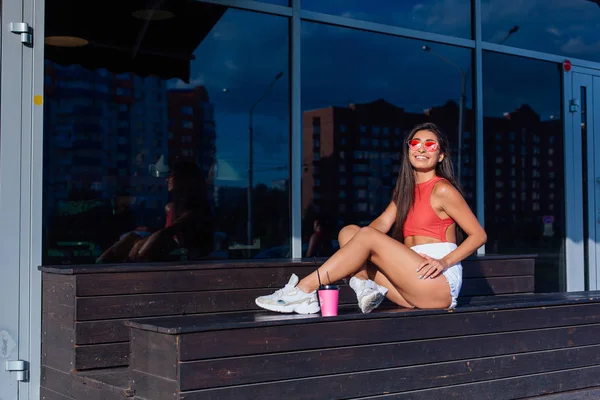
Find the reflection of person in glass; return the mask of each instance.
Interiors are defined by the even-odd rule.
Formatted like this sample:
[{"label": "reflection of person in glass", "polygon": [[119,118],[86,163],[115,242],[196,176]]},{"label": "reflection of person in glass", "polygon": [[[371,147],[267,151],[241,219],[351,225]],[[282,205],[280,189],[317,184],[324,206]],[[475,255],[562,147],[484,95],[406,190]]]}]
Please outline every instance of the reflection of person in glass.
[{"label": "reflection of person in glass", "polygon": [[313,226],[314,232],[310,237],[306,257],[323,257],[330,256],[333,252],[330,227],[328,220],[323,216],[319,216],[314,219]]},{"label": "reflection of person in glass", "polygon": [[201,171],[194,163],[186,162],[178,162],[172,168],[167,179],[167,189],[171,196],[171,202],[165,206],[166,224],[163,228],[149,235],[138,230],[125,235],[98,258],[97,263],[152,261],[164,261],[171,252],[178,249],[185,249],[190,259],[200,258],[207,255],[212,250],[213,225],[212,210],[207,197],[206,180]]},{"label": "reflection of person in glass", "polygon": [[[346,226],[339,232],[339,241],[342,248],[331,257],[316,271],[298,282],[298,277],[293,274],[287,285],[273,294],[256,298],[256,305],[266,309],[280,312],[317,313],[320,309],[316,293],[320,281],[324,284],[332,283],[351,275],[350,286],[355,290],[361,310],[367,314],[381,303],[384,297],[401,306],[428,309],[454,308],[462,283],[462,270],[461,261],[473,253],[487,241],[486,233],[464,200],[454,176],[447,137],[434,124],[426,123],[416,127],[408,134],[403,152],[402,162],[392,200],[384,212],[368,226],[361,228],[355,225]],[[467,234],[466,239],[457,247],[457,231],[459,227]],[[392,238],[386,234],[394,227]]]}]

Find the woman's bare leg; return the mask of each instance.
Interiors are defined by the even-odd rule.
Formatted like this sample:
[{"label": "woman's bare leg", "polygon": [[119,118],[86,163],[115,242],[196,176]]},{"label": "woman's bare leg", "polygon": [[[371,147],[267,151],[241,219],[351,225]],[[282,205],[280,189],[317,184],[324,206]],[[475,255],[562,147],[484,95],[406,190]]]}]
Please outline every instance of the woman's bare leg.
[{"label": "woman's bare leg", "polygon": [[160,261],[161,257],[169,253],[175,247],[173,236],[168,234],[163,230],[154,233],[145,240],[135,251],[135,253],[132,258],[137,261],[144,261],[148,262],[155,261]]},{"label": "woman's bare leg", "polygon": [[97,258],[96,263],[107,263],[122,262],[126,261],[130,252],[134,247],[138,241],[142,240],[141,236],[134,232],[130,232],[122,237],[122,238],[106,250],[102,255]]},{"label": "woman's bare leg", "polygon": [[[374,281],[379,285],[388,289],[386,296],[389,300],[400,306],[408,308],[414,308],[402,295],[394,284],[378,269],[376,265],[368,261],[353,275],[358,278],[365,280],[370,279]],[[338,238],[341,247],[343,247],[360,231],[360,227],[356,225],[348,225],[341,229]]]},{"label": "woman's bare leg", "polygon": [[[341,249],[343,247],[360,231],[360,227],[356,225],[347,225],[341,229],[338,235],[338,241]],[[369,279],[367,272],[367,266],[365,262],[361,268],[352,275],[360,279],[366,280]]]},{"label": "woman's bare leg", "polygon": [[[402,244],[386,235],[370,227],[365,227],[360,229],[351,240],[324,263],[318,270],[322,281],[332,283],[357,272],[370,259],[398,290],[402,296],[408,303],[420,308],[447,308],[451,303],[451,297],[448,283],[441,274],[433,279],[419,279],[416,269],[424,259],[418,254]],[[316,270],[298,283],[297,287],[304,292],[309,293],[317,289],[319,284]]]}]

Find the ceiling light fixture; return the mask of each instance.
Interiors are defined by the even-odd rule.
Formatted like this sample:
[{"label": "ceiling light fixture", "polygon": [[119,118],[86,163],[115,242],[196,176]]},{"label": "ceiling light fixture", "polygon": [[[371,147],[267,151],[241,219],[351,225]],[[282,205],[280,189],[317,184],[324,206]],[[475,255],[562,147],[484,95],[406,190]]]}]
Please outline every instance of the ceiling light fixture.
[{"label": "ceiling light fixture", "polygon": [[49,36],[45,38],[45,44],[50,46],[63,47],[82,47],[88,45],[89,41],[83,38],[74,36]]}]

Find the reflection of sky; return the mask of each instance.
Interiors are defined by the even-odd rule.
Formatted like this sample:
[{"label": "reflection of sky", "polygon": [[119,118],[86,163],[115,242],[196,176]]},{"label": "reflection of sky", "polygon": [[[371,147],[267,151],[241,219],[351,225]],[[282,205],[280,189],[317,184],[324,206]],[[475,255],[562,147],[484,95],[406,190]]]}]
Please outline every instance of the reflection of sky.
[{"label": "reflection of sky", "polygon": [[536,113],[540,114],[542,120],[548,120],[552,116],[559,119],[561,115],[561,85],[559,64],[489,52],[483,52],[483,108],[484,116],[500,117],[506,112],[511,112],[525,104],[530,105]]},{"label": "reflection of sky", "polygon": [[[427,108],[442,105],[449,100],[459,101],[461,77],[459,71],[433,54],[423,51],[422,46],[427,42],[388,36],[306,22],[302,26],[302,104],[304,110],[315,109],[332,105],[346,106],[350,103],[362,103],[369,102],[382,98],[411,112],[421,113]],[[463,72],[468,70],[470,63],[470,50],[462,48],[427,43],[435,52],[455,63]],[[467,106],[472,103],[470,84],[467,88]]]},{"label": "reflection of sky", "polygon": [[[215,108],[218,156],[234,168],[243,181],[234,184],[244,185],[247,178],[249,108],[264,92],[278,72],[285,73],[256,109],[254,115],[255,145],[255,181],[270,185],[272,180],[287,178],[289,173],[288,147],[289,139],[289,74],[288,19],[281,17],[229,9],[196,50],[189,86],[177,81],[170,82],[170,87],[206,86]],[[411,112],[420,112],[433,106],[439,106],[450,100],[458,101],[460,94],[460,73],[451,65],[432,54],[422,51],[423,41],[396,37],[307,22],[302,22],[302,109],[307,110],[384,99]],[[484,39],[500,43],[512,26],[519,25],[519,30],[509,37],[505,44],[561,54],[592,58],[600,54],[600,34],[595,28],[594,20],[600,12],[600,7],[588,0],[550,0],[543,2],[520,0],[482,0]],[[486,116],[500,116],[527,103],[545,119],[560,117],[560,76],[556,64],[491,53],[484,53],[484,111]],[[302,0],[305,9],[412,28],[467,37],[470,29],[468,0],[379,1],[375,3],[355,0]],[[434,51],[456,64],[464,72],[470,67],[471,50],[433,43],[427,43]],[[466,97],[468,108],[473,106],[470,69]],[[268,1],[283,5],[283,0]]]},{"label": "reflection of sky", "polygon": [[508,29],[515,25],[519,25],[519,30],[507,40],[504,44],[512,46],[596,61],[600,61],[600,31],[597,24],[600,19],[600,6],[593,1],[585,0],[546,0],[542,1],[520,0],[482,0],[482,18],[483,40],[497,42],[504,38]]},{"label": "reflection of sky", "polygon": [[224,181],[216,183],[231,185],[246,185],[248,177],[249,114],[251,106],[263,95],[278,72],[284,72],[283,77],[276,82],[272,89],[256,107],[254,113],[254,183],[264,183],[270,186],[273,180],[289,178],[288,146],[289,140],[289,109],[288,24],[286,18],[229,9],[194,53],[195,59],[191,65],[191,77],[189,85],[177,80],[170,81],[170,87],[182,88],[203,85],[207,88],[211,102],[215,104],[216,150],[218,159],[232,167],[242,181]]},{"label": "reflection of sky", "polygon": [[337,15],[349,18],[374,22],[437,33],[465,37],[470,37],[470,0],[379,0],[375,1],[353,0],[302,0],[302,9]]}]

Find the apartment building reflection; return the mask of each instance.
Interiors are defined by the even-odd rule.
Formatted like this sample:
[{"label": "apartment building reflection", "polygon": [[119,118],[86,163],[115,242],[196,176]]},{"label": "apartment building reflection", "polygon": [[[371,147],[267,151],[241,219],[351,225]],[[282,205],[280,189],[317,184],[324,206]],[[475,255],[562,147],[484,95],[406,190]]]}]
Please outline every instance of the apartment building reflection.
[{"label": "apartment building reflection", "polygon": [[216,159],[216,137],[214,111],[214,106],[210,101],[208,93],[204,86],[198,86],[192,89],[169,89],[168,94],[168,102],[169,136],[168,143],[169,153],[168,160],[170,165],[177,160],[186,161],[194,163],[203,169],[204,173],[208,174]]},{"label": "apartment building reflection", "polygon": [[525,245],[532,249],[547,247],[555,242],[557,253],[560,248],[560,235],[554,235],[554,231],[563,232],[565,221],[559,217],[564,215],[564,167],[561,154],[564,148],[562,130],[562,121],[551,116],[545,122],[529,105],[525,105],[499,118],[484,118],[484,147],[485,193],[486,230],[494,233],[495,240],[488,243],[491,252],[510,252],[513,247],[517,251]]},{"label": "apartment building reflection", "polygon": [[166,198],[165,184],[149,174],[148,166],[167,154],[167,140],[164,134],[167,128],[166,85],[164,80],[154,77],[140,77],[130,73],[115,74],[104,69],[89,70],[77,65],[63,66],[46,60],[45,67],[45,106],[44,113],[45,133],[44,186],[53,190],[45,190],[45,205],[52,216],[59,207],[61,201],[86,198],[106,199],[114,203],[116,195],[134,198],[138,205],[137,215],[138,223],[150,223],[161,214]]},{"label": "apartment building reflection", "polygon": [[[456,126],[458,107],[452,102],[417,113],[410,113],[383,100],[370,103],[352,104],[347,107],[333,107],[303,112],[303,159],[302,206],[305,211],[311,207],[314,212],[335,216],[338,227],[349,223],[368,224],[385,209],[390,199],[397,178],[405,133],[417,124],[427,121],[434,122],[447,132],[451,143],[456,146]],[[529,106],[524,106],[499,118],[484,117],[485,190],[486,228],[489,232],[507,232],[513,239],[508,240],[499,233],[493,236],[501,239],[491,244],[491,252],[510,251],[506,244],[520,239],[542,243],[551,233],[550,219],[555,228],[564,221],[555,221],[553,216],[563,215],[561,194],[564,167],[560,161],[560,152],[563,147],[560,120],[551,119],[544,122]],[[475,139],[472,133],[472,111],[467,109],[465,129],[463,133],[463,158],[462,185],[467,200],[475,210]],[[524,228],[515,234],[513,227],[517,220]],[[502,249],[498,249],[498,242],[502,243]]]},{"label": "apartment building reflection", "polygon": [[[422,113],[410,113],[384,100],[378,100],[370,103],[351,104],[347,107],[332,107],[303,112],[303,150],[302,206],[305,211],[311,206],[314,212],[323,213],[336,218],[338,227],[348,223],[367,224],[385,209],[390,200],[399,169],[405,133],[417,124],[428,121],[435,122],[448,133],[451,143],[456,146],[456,133],[458,106],[452,102],[426,110]],[[472,113],[467,111],[465,129],[463,133],[463,184],[468,201],[474,200],[474,137],[470,134],[472,126]]]}]

